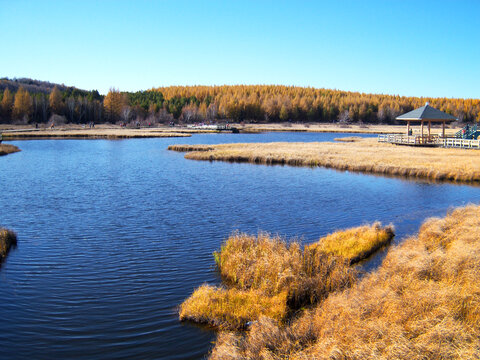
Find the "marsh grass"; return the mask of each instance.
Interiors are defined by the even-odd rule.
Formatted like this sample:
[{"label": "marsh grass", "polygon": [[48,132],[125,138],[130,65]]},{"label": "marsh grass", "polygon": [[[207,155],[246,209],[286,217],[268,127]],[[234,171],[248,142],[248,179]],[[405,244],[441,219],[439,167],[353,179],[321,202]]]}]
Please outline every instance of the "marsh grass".
[{"label": "marsh grass", "polygon": [[296,166],[322,167],[369,173],[419,178],[442,181],[480,182],[480,152],[475,150],[415,147],[378,143],[376,139],[367,138],[353,142],[344,143],[340,142],[282,143],[262,143],[205,145],[200,152],[200,145],[184,145],[170,149],[180,151],[191,151],[186,154],[184,158],[198,160],[241,162],[247,162],[259,164],[278,164]]},{"label": "marsh grass", "polygon": [[286,325],[280,325],[267,317],[261,317],[246,334],[221,333],[211,354],[211,359],[424,359],[479,359],[480,353],[480,206],[468,206],[453,211],[444,218],[429,219],[422,226],[417,237],[408,239],[398,246],[390,250],[380,268],[362,279],[350,289],[330,295],[326,300],[306,311],[298,318]]},{"label": "marsh grass", "polygon": [[13,145],[7,144],[0,144],[0,156],[10,154],[15,152],[19,152],[20,150],[19,148]]},{"label": "marsh grass", "polygon": [[310,245],[310,247],[326,254],[333,254],[345,258],[352,264],[356,263],[365,259],[381,248],[389,244],[394,236],[394,229],[392,225],[386,227],[382,227],[381,223],[377,222],[371,225],[366,225],[341,231],[337,231],[319,240],[317,243]]},{"label": "marsh grass", "polygon": [[[180,306],[179,315],[181,320],[188,320],[212,325],[224,329],[244,329],[247,323],[258,320],[263,316],[267,316],[279,324],[285,321],[298,310],[321,301],[328,297],[330,293],[348,288],[354,284],[358,274],[356,269],[350,266],[353,261],[329,250],[324,252],[319,246],[303,246],[297,241],[288,242],[283,238],[264,233],[253,236],[236,232],[231,235],[222,246],[220,252],[213,253],[218,269],[228,288],[220,288],[204,285],[199,288]],[[345,241],[359,251],[358,253],[350,252],[354,256],[362,256],[365,246],[359,246],[356,242],[377,241],[377,236],[362,236],[362,231],[382,233],[386,230],[376,223],[374,226],[358,228],[354,231],[344,232],[336,240]],[[349,238],[358,236],[358,240]]]},{"label": "marsh grass", "polygon": [[0,263],[6,256],[10,248],[16,246],[17,242],[17,238],[16,233],[12,231],[4,228],[0,228]]},{"label": "marsh grass", "polygon": [[111,129],[107,128],[79,129],[72,129],[65,128],[61,129],[55,129],[49,130],[47,129],[35,131],[16,131],[3,134],[5,139],[30,139],[34,138],[43,139],[54,139],[58,138],[63,139],[73,138],[82,139],[86,138],[97,139],[114,139],[137,138],[159,138],[182,137],[190,137],[192,134],[185,132],[160,130],[155,128],[147,129],[125,129],[115,128]]},{"label": "marsh grass", "polygon": [[248,325],[249,321],[255,320],[262,316],[267,316],[275,321],[279,323],[286,317],[288,309],[285,307],[287,292],[282,292],[273,296],[267,296],[260,290],[250,290],[246,291],[233,288],[228,289],[210,286],[211,285],[202,285],[181,305],[179,313],[180,320],[190,320],[198,323],[207,324],[222,329],[245,329]]},{"label": "marsh grass", "polygon": [[353,142],[360,141],[363,139],[360,137],[350,136],[352,137],[346,137],[334,138],[334,141],[343,142]]}]

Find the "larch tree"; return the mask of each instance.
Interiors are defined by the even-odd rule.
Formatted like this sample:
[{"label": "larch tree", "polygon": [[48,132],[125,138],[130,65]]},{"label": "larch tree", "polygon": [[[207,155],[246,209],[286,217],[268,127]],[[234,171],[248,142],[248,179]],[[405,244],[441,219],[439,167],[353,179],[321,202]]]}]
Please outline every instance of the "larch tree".
[{"label": "larch tree", "polygon": [[1,114],[2,118],[6,119],[10,119],[11,117],[14,101],[14,97],[13,95],[7,87],[4,91],[2,100],[0,104],[1,110]]},{"label": "larch tree", "polygon": [[17,119],[27,118],[32,114],[33,106],[32,99],[30,95],[23,87],[19,87],[15,96],[14,104],[13,109],[13,117]]},{"label": "larch tree", "polygon": [[104,109],[105,115],[107,120],[113,123],[117,121],[121,118],[123,110],[128,104],[128,100],[125,94],[121,93],[118,89],[111,88],[107,95],[105,96],[103,106],[104,104]]},{"label": "larch tree", "polygon": [[57,114],[62,114],[64,106],[63,107],[62,95],[59,89],[58,89],[56,85],[51,92],[49,98],[49,102],[52,113]]}]

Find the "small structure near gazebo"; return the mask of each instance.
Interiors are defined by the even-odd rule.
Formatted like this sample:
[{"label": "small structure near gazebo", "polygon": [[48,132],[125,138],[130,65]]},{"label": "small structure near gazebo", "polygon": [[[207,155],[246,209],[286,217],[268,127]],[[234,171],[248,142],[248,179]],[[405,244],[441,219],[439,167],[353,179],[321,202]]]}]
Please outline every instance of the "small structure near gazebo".
[{"label": "small structure near gazebo", "polygon": [[[405,121],[407,124],[406,135],[401,135],[397,134],[381,135],[378,136],[378,141],[401,145],[432,146],[452,147],[471,148],[480,148],[480,140],[476,139],[450,138],[445,137],[445,124],[458,120],[453,116],[432,107],[427,103],[423,106],[397,117],[396,120]],[[442,134],[432,134],[431,129],[433,124],[442,124]],[[416,124],[420,126],[420,133],[414,135],[412,131],[411,126]],[[428,131],[425,135],[424,126],[428,126]]]}]

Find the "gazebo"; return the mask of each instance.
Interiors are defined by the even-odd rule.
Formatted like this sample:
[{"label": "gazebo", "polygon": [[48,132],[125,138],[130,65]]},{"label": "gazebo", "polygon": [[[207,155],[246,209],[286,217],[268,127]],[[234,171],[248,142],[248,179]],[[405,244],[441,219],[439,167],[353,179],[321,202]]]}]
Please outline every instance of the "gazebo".
[{"label": "gazebo", "polygon": [[[441,137],[445,139],[445,124],[458,120],[455,117],[430,106],[428,102],[423,106],[404,114],[397,117],[396,120],[405,121],[407,122],[407,136],[411,135],[410,127],[411,123],[420,123],[421,129],[421,137],[414,142],[426,145],[435,142],[435,138],[438,138],[438,136],[431,136],[431,124],[442,124],[442,132]],[[428,135],[424,137],[424,123],[428,124]]]}]

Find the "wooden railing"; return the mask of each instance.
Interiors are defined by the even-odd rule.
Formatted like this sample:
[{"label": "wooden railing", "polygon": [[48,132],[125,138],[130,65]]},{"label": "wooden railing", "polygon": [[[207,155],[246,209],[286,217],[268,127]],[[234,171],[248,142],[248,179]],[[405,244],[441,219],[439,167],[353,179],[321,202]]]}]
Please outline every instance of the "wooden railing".
[{"label": "wooden railing", "polygon": [[438,140],[438,135],[432,135],[431,136],[425,135],[409,135],[389,134],[384,135],[378,135],[378,142],[386,142],[395,144],[416,145],[433,145],[437,144]]},{"label": "wooden railing", "polygon": [[389,134],[384,135],[378,135],[378,142],[385,142],[395,144],[413,145],[424,146],[437,146],[442,147],[461,148],[465,148],[480,149],[480,140],[476,140],[453,138],[443,138],[436,135],[430,135],[432,136],[424,135],[425,136],[417,135],[409,135]]},{"label": "wooden railing", "polygon": [[480,140],[461,139],[457,138],[440,138],[439,141],[439,146],[445,147],[466,148],[471,148],[480,149]]}]

